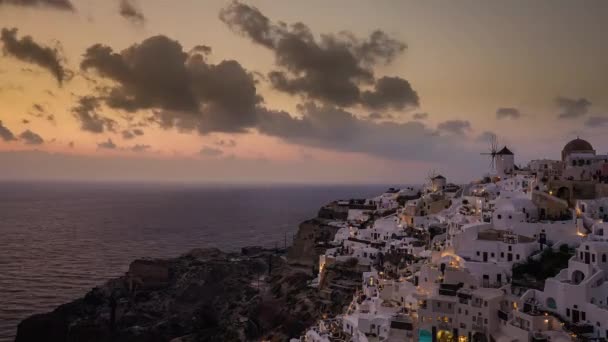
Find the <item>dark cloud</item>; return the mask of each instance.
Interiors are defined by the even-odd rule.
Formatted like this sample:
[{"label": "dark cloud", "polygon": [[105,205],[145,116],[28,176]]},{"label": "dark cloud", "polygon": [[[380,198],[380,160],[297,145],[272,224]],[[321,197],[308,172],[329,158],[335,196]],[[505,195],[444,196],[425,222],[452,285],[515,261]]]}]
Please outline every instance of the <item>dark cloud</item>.
[{"label": "dark cloud", "polygon": [[97,145],[99,149],[110,149],[112,150],[117,148],[117,146],[109,137],[107,141],[98,143]]},{"label": "dark cloud", "polygon": [[205,157],[215,157],[219,156],[223,154],[223,151],[219,149],[211,147],[203,147],[200,151],[200,155],[204,156]]},{"label": "dark cloud", "polygon": [[382,114],[377,112],[373,112],[368,115],[367,119],[372,120],[392,120],[393,118],[393,116],[389,114]]},{"label": "dark cloud", "polygon": [[516,108],[506,107],[502,107],[497,109],[496,114],[496,118],[499,119],[507,119],[505,118],[517,119],[521,117],[521,112]]},{"label": "dark cloud", "polygon": [[427,113],[414,113],[412,117],[415,120],[424,120],[428,118],[429,114]]},{"label": "dark cloud", "polygon": [[236,146],[236,141],[232,139],[228,139],[224,140],[225,139],[222,139],[215,141],[214,145],[218,146],[231,148]]},{"label": "dark cloud", "polygon": [[0,138],[6,142],[16,140],[16,139],[13,133],[5,126],[4,125],[2,121],[0,119]]},{"label": "dark cloud", "polygon": [[477,135],[476,141],[478,142],[485,143],[489,143],[494,139],[496,138],[496,134],[494,132],[490,131],[483,131],[478,137]]},{"label": "dark cloud", "polygon": [[144,134],[144,131],[140,129],[134,129],[130,130],[124,130],[121,132],[124,139],[132,139],[138,136],[140,136]]},{"label": "dark cloud", "polygon": [[133,112],[142,109],[156,109],[155,119],[165,128],[176,126],[181,129],[188,130],[196,129],[203,134],[216,131],[227,132],[242,132],[256,124],[255,107],[263,99],[257,94],[254,77],[235,60],[226,60],[216,64],[208,64],[200,53],[189,54],[184,51],[180,43],[163,36],[154,36],[119,53],[114,52],[110,47],[97,44],[87,49],[81,64],[82,70],[95,69],[102,77],[114,80],[118,85],[106,91],[102,96],[107,104],[111,107]]},{"label": "dark cloud", "polygon": [[138,24],[141,24],[145,22],[145,18],[141,10],[137,6],[133,0],[120,0],[120,15],[126,19]]},{"label": "dark cloud", "polygon": [[71,1],[67,0],[0,0],[0,5],[5,5],[5,4],[18,6],[31,7],[46,7],[54,9],[70,11],[74,11],[75,9]]},{"label": "dark cloud", "polygon": [[150,145],[140,144],[136,144],[130,148],[131,151],[136,152],[145,152],[151,148],[151,146]]},{"label": "dark cloud", "polygon": [[122,133],[122,137],[127,140],[135,138],[135,135],[129,130],[123,130]]},{"label": "dark cloud", "polygon": [[40,104],[36,103],[32,105],[32,108],[36,111],[41,113],[45,112],[45,110],[43,106]]},{"label": "dark cloud", "polygon": [[419,122],[413,122],[398,123],[390,121],[384,121],[378,122],[365,119],[360,119],[346,110],[329,105],[316,105],[311,102],[298,107],[302,117],[295,118],[283,111],[274,111],[262,110],[260,114],[261,118],[259,130],[263,134],[278,137],[290,143],[345,152],[358,152],[391,159],[408,160],[429,160],[439,157],[462,155],[462,148],[458,149],[458,145],[451,136],[437,136],[434,131]]},{"label": "dark cloud", "polygon": [[596,127],[604,127],[608,126],[608,116],[591,116],[586,120],[585,125],[585,126],[593,128]]},{"label": "dark cloud", "polygon": [[210,46],[202,45],[197,45],[191,49],[190,53],[198,53],[204,56],[208,55],[212,53],[212,49]]},{"label": "dark cloud", "polygon": [[67,71],[63,66],[61,57],[58,49],[45,46],[39,44],[34,41],[31,36],[25,36],[20,39],[16,38],[18,30],[15,28],[9,29],[3,27],[0,38],[3,44],[3,52],[25,62],[36,64],[43,68],[48,69],[61,85],[69,76]]},{"label": "dark cloud", "polygon": [[465,120],[450,120],[439,123],[437,127],[439,131],[441,131],[456,135],[463,136],[471,129],[471,125],[469,121]]},{"label": "dark cloud", "polygon": [[44,139],[41,136],[34,132],[28,129],[20,134],[19,137],[22,140],[27,144],[32,145],[40,145],[44,143]]},{"label": "dark cloud", "polygon": [[382,77],[376,81],[373,91],[363,91],[361,101],[367,107],[375,109],[385,109],[389,108],[401,110],[411,106],[416,108],[419,104],[419,99],[417,94],[412,88],[408,81],[398,77]]},{"label": "dark cloud", "polygon": [[[376,82],[373,71],[374,67],[382,63],[389,63],[407,48],[405,44],[390,37],[381,30],[374,31],[367,39],[361,39],[348,32],[342,32],[338,34],[324,34],[317,40],[308,26],[299,22],[288,26],[284,23],[275,23],[254,7],[235,1],[220,11],[220,19],[234,31],[249,38],[254,42],[272,50],[275,55],[276,63],[281,69],[269,72],[268,78],[273,87],[281,91],[340,106],[351,106],[359,104],[376,109],[390,108],[401,109],[412,106],[418,106],[418,96],[407,81],[398,77],[384,77]],[[373,90],[361,90],[362,86],[372,86]]]},{"label": "dark cloud", "polygon": [[583,116],[588,113],[589,108],[592,103],[585,98],[574,99],[563,97],[557,97],[555,101],[560,110],[559,118],[566,119],[573,118],[577,118]]},{"label": "dark cloud", "polygon": [[71,109],[73,116],[79,121],[82,130],[94,133],[102,133],[106,131],[115,131],[116,123],[114,120],[103,116],[98,113],[100,106],[99,100],[92,96],[84,96],[79,98],[78,104]]}]

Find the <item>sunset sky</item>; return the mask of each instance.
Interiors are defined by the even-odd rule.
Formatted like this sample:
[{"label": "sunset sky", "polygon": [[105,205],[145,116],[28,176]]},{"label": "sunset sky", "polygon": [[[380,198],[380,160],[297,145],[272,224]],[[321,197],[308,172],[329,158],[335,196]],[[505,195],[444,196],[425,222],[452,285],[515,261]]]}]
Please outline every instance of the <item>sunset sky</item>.
[{"label": "sunset sky", "polygon": [[600,153],[608,151],[608,1],[247,1],[237,2],[202,0],[0,0],[0,179],[119,180],[145,181],[407,183],[420,182],[432,168],[456,183],[469,180],[488,170],[488,159],[478,153],[488,150],[488,134],[493,133],[516,154],[516,164],[543,157],[557,159],[564,144],[577,136],[589,140]]}]

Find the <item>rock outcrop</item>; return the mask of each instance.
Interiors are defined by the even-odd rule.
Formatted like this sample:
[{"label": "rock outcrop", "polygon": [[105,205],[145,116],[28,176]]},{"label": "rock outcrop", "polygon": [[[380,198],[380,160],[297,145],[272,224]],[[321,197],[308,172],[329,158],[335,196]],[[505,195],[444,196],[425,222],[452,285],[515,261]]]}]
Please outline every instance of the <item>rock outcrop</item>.
[{"label": "rock outcrop", "polygon": [[290,267],[284,257],[268,250],[248,248],[247,254],[225,253],[215,249],[196,249],[178,258],[167,260],[137,260],[133,262],[127,274],[93,289],[82,298],[61,306],[49,313],[34,315],[19,324],[16,342],[45,341],[154,341],[239,341],[260,340],[283,341],[298,336],[324,314],[333,315],[340,313],[353,295],[348,290],[329,300],[323,294],[328,292],[307,286],[312,276],[306,272]]},{"label": "rock outcrop", "polygon": [[335,235],[339,228],[328,223],[332,221],[316,218],[304,222],[300,224],[298,231],[293,243],[288,252],[288,259],[291,264],[311,267],[317,265],[319,260],[319,256],[324,253],[327,248],[329,242],[333,241]]}]

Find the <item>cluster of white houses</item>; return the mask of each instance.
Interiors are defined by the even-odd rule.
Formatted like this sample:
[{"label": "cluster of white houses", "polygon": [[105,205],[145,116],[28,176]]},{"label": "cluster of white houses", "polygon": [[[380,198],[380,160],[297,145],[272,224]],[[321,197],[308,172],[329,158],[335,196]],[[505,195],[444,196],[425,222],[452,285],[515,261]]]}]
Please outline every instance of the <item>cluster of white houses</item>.
[{"label": "cluster of white houses", "polygon": [[534,160],[526,167],[516,167],[513,152],[506,147],[496,153],[496,171],[482,179],[463,186],[450,185],[443,176],[435,176],[422,189],[392,189],[376,198],[365,200],[360,208],[348,212],[330,247],[320,256],[317,286],[323,286],[325,266],[354,259],[363,273],[360,286],[347,310],[340,317],[320,321],[318,325],[309,329],[301,339],[312,342],[347,341],[439,341],[444,342],[493,341],[500,342],[608,340],[608,224],[603,221],[608,219],[608,155],[599,155],[587,141],[578,138],[565,145],[560,160]]}]

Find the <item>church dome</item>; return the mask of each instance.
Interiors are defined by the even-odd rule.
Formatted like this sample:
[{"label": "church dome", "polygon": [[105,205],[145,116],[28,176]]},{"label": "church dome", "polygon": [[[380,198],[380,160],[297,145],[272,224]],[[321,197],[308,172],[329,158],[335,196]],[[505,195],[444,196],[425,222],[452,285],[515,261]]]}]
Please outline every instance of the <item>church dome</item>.
[{"label": "church dome", "polygon": [[570,154],[576,152],[594,152],[592,145],[587,141],[579,138],[577,136],[577,138],[567,143],[564,147],[562,151],[562,160],[563,160]]}]

